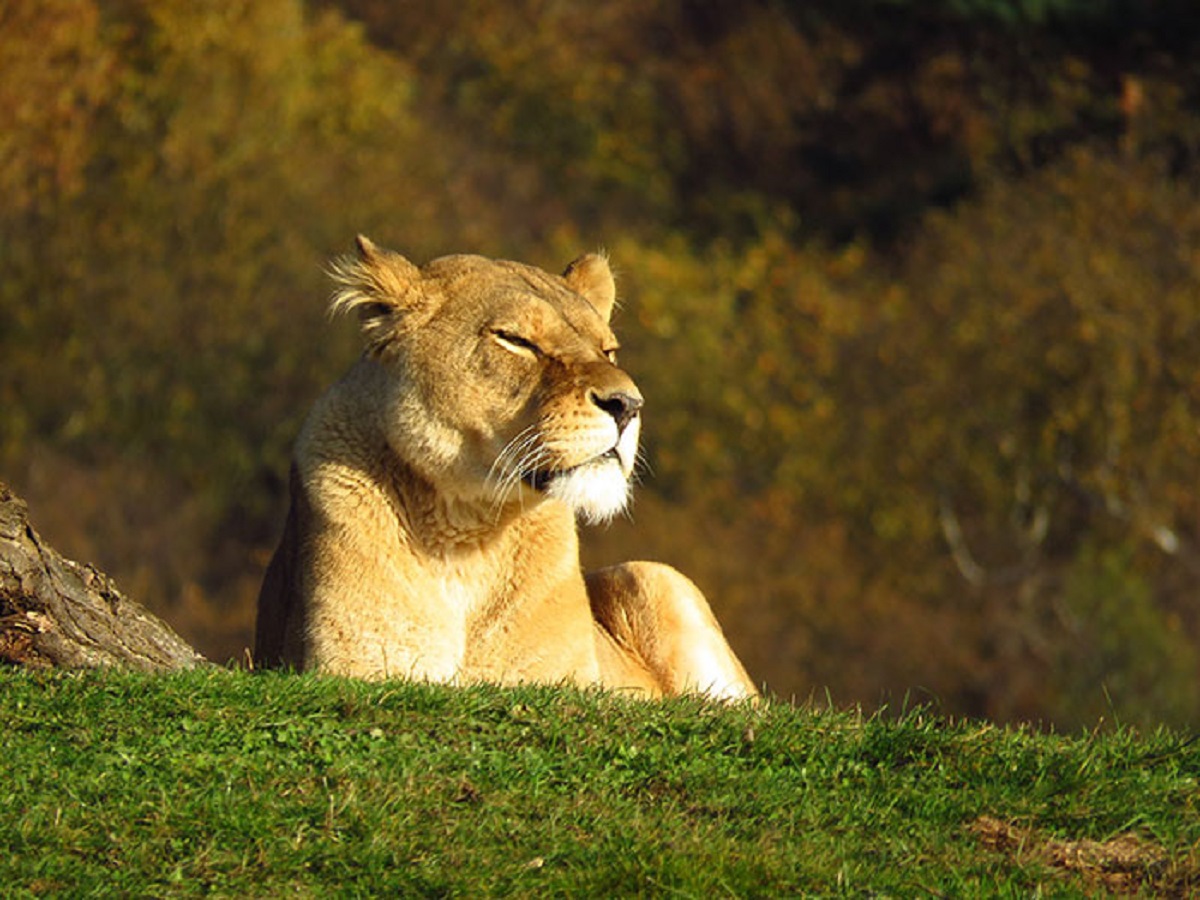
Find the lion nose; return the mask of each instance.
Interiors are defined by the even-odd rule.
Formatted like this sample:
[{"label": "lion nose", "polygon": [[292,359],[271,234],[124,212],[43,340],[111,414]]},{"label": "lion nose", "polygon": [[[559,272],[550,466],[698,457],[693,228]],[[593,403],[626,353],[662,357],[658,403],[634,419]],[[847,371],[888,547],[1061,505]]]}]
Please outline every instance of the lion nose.
[{"label": "lion nose", "polygon": [[613,417],[617,425],[618,431],[623,431],[632,419],[637,416],[638,412],[643,405],[642,398],[624,391],[615,391],[607,394],[591,393],[591,399],[596,405]]}]

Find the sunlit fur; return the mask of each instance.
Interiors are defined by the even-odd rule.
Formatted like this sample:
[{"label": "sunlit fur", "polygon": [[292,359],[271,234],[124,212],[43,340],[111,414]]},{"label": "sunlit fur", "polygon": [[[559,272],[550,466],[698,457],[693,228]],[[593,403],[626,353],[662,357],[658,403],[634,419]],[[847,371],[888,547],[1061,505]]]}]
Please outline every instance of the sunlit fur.
[{"label": "sunlit fur", "polygon": [[335,261],[333,311],[358,316],[367,352],[313,407],[295,447],[288,521],[260,593],[255,663],[369,678],[402,677],[441,681],[574,682],[659,694],[700,691],[727,699],[755,696],[755,688],[726,642],[699,589],[674,569],[651,563],[629,563],[585,575],[580,568],[575,519],[603,523],[626,508],[638,455],[642,397],[631,377],[615,363],[616,339],[609,326],[617,292],[606,259],[583,255],[559,277],[526,265],[471,256],[444,257],[420,267],[361,238],[357,256]]}]

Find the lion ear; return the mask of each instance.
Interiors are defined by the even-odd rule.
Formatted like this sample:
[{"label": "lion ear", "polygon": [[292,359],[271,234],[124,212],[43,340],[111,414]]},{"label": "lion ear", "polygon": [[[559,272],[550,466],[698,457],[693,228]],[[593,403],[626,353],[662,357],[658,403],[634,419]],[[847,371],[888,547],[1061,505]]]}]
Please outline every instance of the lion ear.
[{"label": "lion ear", "polygon": [[563,277],[571,288],[588,300],[606,322],[610,320],[616,301],[616,292],[615,281],[606,257],[600,254],[591,253],[582,256],[570,263],[564,272]]},{"label": "lion ear", "polygon": [[357,315],[371,350],[380,350],[392,337],[421,320],[420,314],[430,306],[420,270],[403,256],[380,248],[364,235],[356,237],[357,256],[346,255],[334,260],[330,268],[330,274],[336,285],[329,311],[334,315],[354,311]]}]

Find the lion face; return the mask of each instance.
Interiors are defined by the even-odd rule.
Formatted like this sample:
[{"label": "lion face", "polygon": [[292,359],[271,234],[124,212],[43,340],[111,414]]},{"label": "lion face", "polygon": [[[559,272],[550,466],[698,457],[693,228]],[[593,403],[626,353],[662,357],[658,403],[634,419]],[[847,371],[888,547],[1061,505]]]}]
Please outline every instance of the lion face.
[{"label": "lion face", "polygon": [[607,262],[595,254],[579,258],[559,277],[527,265],[472,256],[446,256],[420,268],[360,237],[358,257],[339,260],[332,271],[339,286],[333,310],[358,312],[371,360],[379,369],[382,397],[379,426],[393,452],[444,495],[500,508],[550,497],[563,501],[587,521],[606,520],[626,506],[637,449],[642,398],[632,379],[616,363],[617,341],[608,325],[616,292]]}]

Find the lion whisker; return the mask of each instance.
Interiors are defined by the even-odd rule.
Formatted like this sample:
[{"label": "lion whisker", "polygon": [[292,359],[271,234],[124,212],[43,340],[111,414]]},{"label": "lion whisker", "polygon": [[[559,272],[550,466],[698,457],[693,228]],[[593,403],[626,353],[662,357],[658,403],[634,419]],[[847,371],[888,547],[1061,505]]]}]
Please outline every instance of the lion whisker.
[{"label": "lion whisker", "polygon": [[489,469],[488,480],[494,485],[492,503],[494,515],[498,519],[501,511],[513,493],[519,491],[520,481],[527,474],[548,461],[550,452],[542,445],[539,427],[536,423],[522,430],[509,441],[497,456]]},{"label": "lion whisker", "polygon": [[631,481],[635,486],[643,483],[644,477],[648,477],[654,474],[653,468],[642,446],[639,445],[635,450],[634,461],[630,477]]}]

